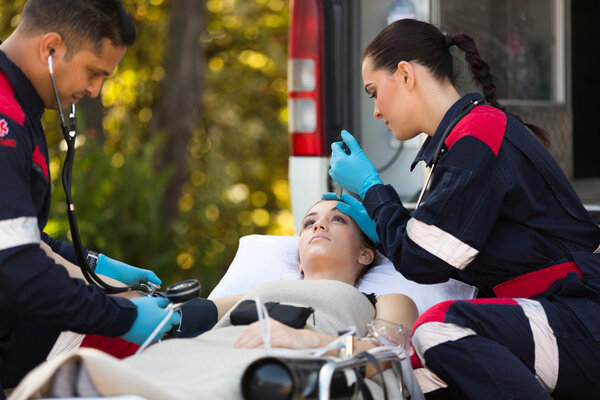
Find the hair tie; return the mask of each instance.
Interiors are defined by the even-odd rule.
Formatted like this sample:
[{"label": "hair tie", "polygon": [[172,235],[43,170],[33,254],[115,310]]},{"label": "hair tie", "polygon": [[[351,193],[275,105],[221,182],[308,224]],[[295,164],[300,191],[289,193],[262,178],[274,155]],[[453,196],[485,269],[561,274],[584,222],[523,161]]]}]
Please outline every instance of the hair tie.
[{"label": "hair tie", "polygon": [[449,48],[456,44],[455,43],[454,39],[452,34],[446,34],[444,38],[445,47],[448,48]]}]

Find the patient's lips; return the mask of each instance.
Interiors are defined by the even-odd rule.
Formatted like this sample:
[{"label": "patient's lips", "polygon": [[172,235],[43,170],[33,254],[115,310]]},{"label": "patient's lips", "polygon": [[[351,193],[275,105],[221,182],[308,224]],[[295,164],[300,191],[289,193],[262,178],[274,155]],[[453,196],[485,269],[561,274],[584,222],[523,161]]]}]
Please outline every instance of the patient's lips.
[{"label": "patient's lips", "polygon": [[316,240],[331,240],[327,235],[321,234],[316,234],[309,240],[309,244]]}]

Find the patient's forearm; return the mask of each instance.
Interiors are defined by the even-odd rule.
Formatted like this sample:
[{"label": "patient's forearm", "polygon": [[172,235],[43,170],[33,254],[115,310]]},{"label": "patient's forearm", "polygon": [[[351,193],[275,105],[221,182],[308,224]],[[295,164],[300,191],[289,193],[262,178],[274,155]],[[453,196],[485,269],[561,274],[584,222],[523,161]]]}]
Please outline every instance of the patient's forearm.
[{"label": "patient's forearm", "polygon": [[233,295],[212,299],[211,298],[212,302],[216,305],[218,312],[218,321],[244,296],[240,294],[238,295]]},{"label": "patient's forearm", "polygon": [[[358,354],[364,351],[367,351],[377,346],[372,343],[358,340],[353,336],[353,344],[352,346],[353,350],[353,354]],[[319,344],[314,347],[323,347],[327,345],[337,338],[335,337],[304,329],[301,331],[306,331],[309,335],[314,335],[317,340]],[[370,364],[366,366],[365,372],[365,376],[368,378],[378,373],[377,369],[372,365]],[[380,363],[381,370],[389,369],[391,365],[388,361],[384,363]],[[337,350],[332,350],[325,354],[327,355],[332,356],[337,356]]]}]

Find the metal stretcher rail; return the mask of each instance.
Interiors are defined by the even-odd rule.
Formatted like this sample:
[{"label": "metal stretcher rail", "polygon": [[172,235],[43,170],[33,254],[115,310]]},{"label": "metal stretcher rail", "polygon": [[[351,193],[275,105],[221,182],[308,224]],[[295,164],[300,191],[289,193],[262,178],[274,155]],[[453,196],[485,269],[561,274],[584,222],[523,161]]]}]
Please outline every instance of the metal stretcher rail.
[{"label": "metal stretcher rail", "polygon": [[[391,362],[393,371],[397,381],[403,399],[424,399],[424,396],[413,373],[409,357],[401,347],[382,346],[368,351],[378,363]],[[372,363],[372,360],[365,357],[353,356],[348,358],[340,360],[332,360],[322,366],[319,372],[318,381],[318,396],[319,400],[329,400],[331,381],[335,371],[347,369],[355,369]],[[382,385],[386,386],[382,375]]]}]

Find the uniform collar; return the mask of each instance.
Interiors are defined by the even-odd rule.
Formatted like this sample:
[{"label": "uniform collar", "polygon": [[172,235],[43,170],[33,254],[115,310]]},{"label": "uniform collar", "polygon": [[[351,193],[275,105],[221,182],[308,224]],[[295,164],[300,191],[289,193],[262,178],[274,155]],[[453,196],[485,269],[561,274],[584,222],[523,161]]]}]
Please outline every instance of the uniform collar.
[{"label": "uniform collar", "polygon": [[482,96],[478,93],[469,93],[461,98],[450,107],[442,119],[433,136],[428,136],[411,165],[411,172],[419,161],[424,161],[428,167],[430,167],[436,150],[441,137],[446,129],[456,117],[467,103],[478,99],[482,99]]},{"label": "uniform collar", "polygon": [[0,50],[0,71],[4,72],[13,87],[15,92],[15,96],[24,108],[25,113],[35,121],[40,120],[44,110],[44,106],[43,102],[34,88],[30,81],[18,66],[9,59],[4,52]]}]

